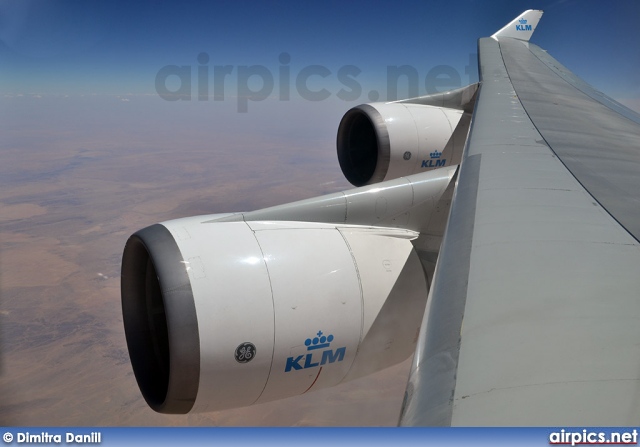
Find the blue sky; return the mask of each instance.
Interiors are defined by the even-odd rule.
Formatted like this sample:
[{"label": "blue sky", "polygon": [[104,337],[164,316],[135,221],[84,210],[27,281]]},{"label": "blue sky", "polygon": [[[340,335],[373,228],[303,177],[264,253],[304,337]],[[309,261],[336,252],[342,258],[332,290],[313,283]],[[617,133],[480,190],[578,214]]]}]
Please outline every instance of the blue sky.
[{"label": "blue sky", "polygon": [[[477,38],[491,34],[524,10],[534,8],[546,11],[532,40],[588,82],[617,99],[637,100],[640,95],[640,26],[640,2],[633,0],[606,2],[589,0],[521,1],[407,1],[398,3],[353,1],[265,2],[190,2],[39,0],[3,0],[0,4],[0,94],[74,94],[156,95],[155,78],[161,68],[168,65],[191,67],[193,100],[198,95],[197,56],[204,52],[209,56],[208,69],[209,93],[213,94],[213,72],[216,65],[233,66],[224,88],[225,96],[231,100],[237,93],[239,66],[264,65],[274,77],[274,89],[268,93],[278,96],[281,53],[288,53],[291,91],[295,97],[295,79],[303,68],[313,65],[325,67],[330,75],[311,77],[308,84],[311,90],[327,89],[333,98],[342,86],[336,73],[343,66],[355,66],[360,72],[353,78],[363,87],[357,102],[368,102],[367,93],[375,88],[385,99],[387,66],[409,65],[419,73],[419,94],[426,94],[425,79],[431,70],[442,65],[450,67],[457,72],[463,85],[475,80],[474,56]],[[248,84],[254,90],[260,90],[262,77],[255,75]],[[176,76],[168,79],[166,85],[174,90],[181,85]],[[399,96],[406,96],[407,89],[403,85]]]}]

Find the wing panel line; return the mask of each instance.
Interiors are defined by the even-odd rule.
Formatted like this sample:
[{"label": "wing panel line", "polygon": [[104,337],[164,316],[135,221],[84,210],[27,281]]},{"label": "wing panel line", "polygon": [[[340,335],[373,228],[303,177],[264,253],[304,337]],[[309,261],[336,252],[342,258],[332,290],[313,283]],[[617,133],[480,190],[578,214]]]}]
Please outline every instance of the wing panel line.
[{"label": "wing panel line", "polygon": [[[518,79],[522,72],[514,73],[513,60],[511,64],[504,56],[504,45],[514,46],[519,44],[523,46],[523,53],[532,56],[556,79],[560,79],[575,95],[589,98],[587,105],[593,101],[610,112],[625,118],[630,127],[637,127],[637,123],[632,119],[598,100],[578,87],[554,70],[536,54],[530,50],[533,44],[526,44],[509,39],[500,39],[498,43],[504,67],[523,110],[545,143],[567,170],[602,209],[614,219],[631,237],[640,243],[640,227],[637,223],[636,217],[638,213],[629,204],[634,202],[639,203],[638,197],[629,194],[635,189],[621,187],[621,177],[614,174],[620,174],[619,163],[611,162],[611,158],[600,160],[609,166],[610,175],[594,175],[590,166],[599,160],[591,153],[586,151],[592,148],[585,144],[584,149],[580,147],[562,147],[567,136],[558,136],[553,124],[531,109],[537,106],[532,98],[528,98],[529,92],[523,91]],[[638,163],[640,159],[639,155],[615,153],[620,143],[612,139],[609,151],[624,158],[623,164]],[[555,103],[569,107],[576,101],[571,97],[567,98],[557,95]],[[606,123],[592,121],[590,125],[606,127]],[[618,199],[620,192],[625,196],[623,200]],[[636,184],[640,187],[640,182],[635,180]],[[621,137],[629,134],[625,133]]]}]

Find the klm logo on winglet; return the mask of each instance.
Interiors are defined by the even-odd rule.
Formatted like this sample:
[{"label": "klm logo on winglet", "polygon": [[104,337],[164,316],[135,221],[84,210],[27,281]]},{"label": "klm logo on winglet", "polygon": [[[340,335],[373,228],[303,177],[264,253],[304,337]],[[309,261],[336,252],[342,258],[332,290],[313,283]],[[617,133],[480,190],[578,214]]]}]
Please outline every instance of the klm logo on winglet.
[{"label": "klm logo on winglet", "polygon": [[446,159],[440,159],[443,153],[436,150],[430,153],[430,160],[422,160],[421,168],[427,168],[444,167],[446,164]]},{"label": "klm logo on winglet", "polygon": [[312,339],[307,337],[304,344],[309,352],[305,355],[301,355],[294,357],[288,357],[286,363],[285,372],[310,368],[332,363],[343,361],[347,347],[341,347],[334,350],[324,348],[330,348],[330,344],[334,339],[333,335],[324,336],[322,331],[318,331],[317,336]]},{"label": "klm logo on winglet", "polygon": [[521,23],[517,24],[516,25],[516,31],[532,31],[532,25],[527,24],[527,19],[522,18],[518,21]]}]

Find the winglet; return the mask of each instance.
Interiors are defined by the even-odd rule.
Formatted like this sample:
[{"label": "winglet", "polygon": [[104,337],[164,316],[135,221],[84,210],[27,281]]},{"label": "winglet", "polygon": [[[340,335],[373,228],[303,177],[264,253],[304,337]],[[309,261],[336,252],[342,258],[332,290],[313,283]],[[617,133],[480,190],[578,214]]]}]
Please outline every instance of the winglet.
[{"label": "winglet", "polygon": [[491,36],[492,38],[507,37],[514,38],[525,41],[529,41],[538,24],[543,12],[542,10],[527,10],[521,14],[508,24]]}]

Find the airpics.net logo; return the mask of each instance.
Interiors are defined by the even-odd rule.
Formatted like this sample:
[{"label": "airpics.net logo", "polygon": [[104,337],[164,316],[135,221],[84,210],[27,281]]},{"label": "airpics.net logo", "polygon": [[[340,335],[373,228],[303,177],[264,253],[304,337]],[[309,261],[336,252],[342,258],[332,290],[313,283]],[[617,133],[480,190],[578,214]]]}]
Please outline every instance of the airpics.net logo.
[{"label": "airpics.net logo", "polygon": [[625,431],[597,431],[585,429],[579,430],[569,430],[561,429],[560,431],[556,431],[549,434],[549,445],[570,445],[574,447],[580,445],[637,445],[638,441],[638,433],[637,429]]},{"label": "airpics.net logo", "polygon": [[[345,102],[360,101],[368,102],[389,101],[445,91],[463,86],[461,74],[454,67],[447,65],[437,65],[422,74],[412,65],[390,65],[386,67],[386,84],[384,89],[372,89],[365,92],[359,79],[363,77],[363,71],[355,65],[343,65],[336,69],[314,64],[293,69],[291,54],[284,52],[279,55],[277,69],[272,69],[264,65],[223,65],[212,61],[208,53],[202,52],[196,57],[197,65],[166,65],[159,69],[155,77],[155,90],[160,97],[168,101],[191,101],[194,97],[199,101],[222,101],[233,99],[237,100],[237,112],[248,113],[250,102],[257,102],[272,98],[282,101],[290,101],[294,94],[305,101],[324,101],[334,96]],[[468,63],[463,70],[467,81],[464,86],[477,80],[477,54],[469,54]]]}]

